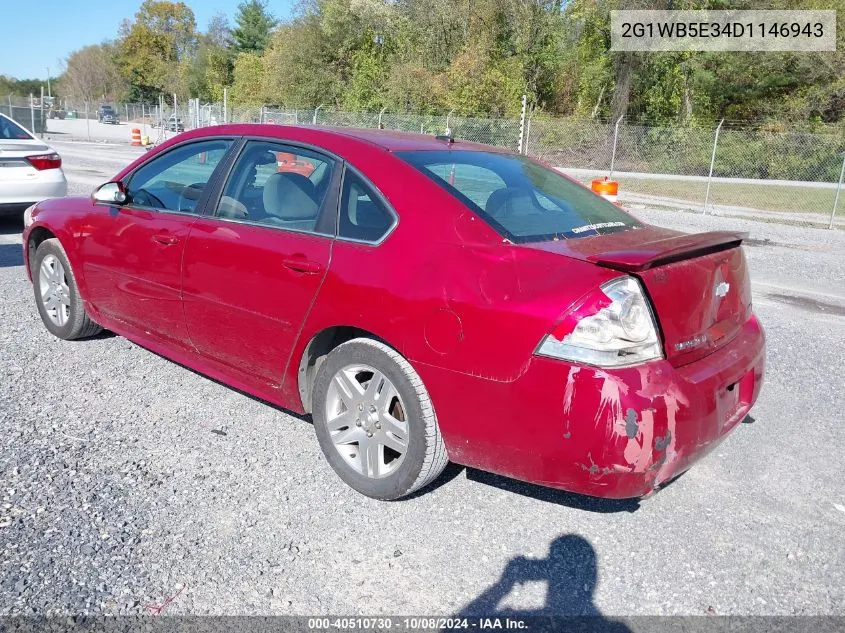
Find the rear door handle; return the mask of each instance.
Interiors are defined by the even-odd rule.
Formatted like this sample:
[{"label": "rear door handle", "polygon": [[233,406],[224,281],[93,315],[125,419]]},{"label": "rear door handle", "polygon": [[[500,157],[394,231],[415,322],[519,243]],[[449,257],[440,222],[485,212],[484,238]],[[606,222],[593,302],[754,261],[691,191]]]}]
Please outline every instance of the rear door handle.
[{"label": "rear door handle", "polygon": [[173,245],[179,242],[177,237],[167,234],[156,234],[152,236],[152,240],[160,244],[165,245]]},{"label": "rear door handle", "polygon": [[309,260],[296,258],[291,258],[283,260],[284,266],[292,270],[308,274],[315,274],[320,272],[324,269],[321,264]]}]

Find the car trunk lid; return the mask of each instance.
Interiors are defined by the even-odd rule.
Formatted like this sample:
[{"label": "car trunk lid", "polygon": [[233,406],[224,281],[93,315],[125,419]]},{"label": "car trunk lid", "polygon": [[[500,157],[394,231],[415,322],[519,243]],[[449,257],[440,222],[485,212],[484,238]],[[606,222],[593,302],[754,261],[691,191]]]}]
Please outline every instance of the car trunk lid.
[{"label": "car trunk lid", "polygon": [[666,357],[675,366],[684,365],[709,355],[729,342],[749,317],[751,308],[750,283],[746,261],[740,245],[747,234],[721,231],[689,235],[652,226],[620,233],[583,239],[533,245],[636,276],[642,281],[654,307],[663,337]]}]

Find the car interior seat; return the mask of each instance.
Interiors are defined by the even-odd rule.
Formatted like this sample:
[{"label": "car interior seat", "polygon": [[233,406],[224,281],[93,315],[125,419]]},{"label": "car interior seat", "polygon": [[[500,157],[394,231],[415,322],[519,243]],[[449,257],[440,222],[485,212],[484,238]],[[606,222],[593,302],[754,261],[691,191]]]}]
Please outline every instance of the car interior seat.
[{"label": "car interior seat", "polygon": [[264,184],[263,191],[263,202],[268,221],[273,224],[280,225],[290,228],[304,230],[313,230],[316,223],[319,207],[314,197],[314,187],[310,180],[300,174],[284,172],[277,172],[270,175]]}]

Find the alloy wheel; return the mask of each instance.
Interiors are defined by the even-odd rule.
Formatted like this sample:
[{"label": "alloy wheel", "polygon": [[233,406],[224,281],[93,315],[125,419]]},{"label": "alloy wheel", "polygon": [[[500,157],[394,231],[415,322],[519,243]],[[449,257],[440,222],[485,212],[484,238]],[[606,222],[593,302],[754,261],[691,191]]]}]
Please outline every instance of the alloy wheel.
[{"label": "alloy wheel", "polygon": [[409,432],[405,406],[394,384],[383,373],[368,365],[356,364],[343,367],[332,378],[326,397],[326,424],[334,447],[350,467],[363,476],[373,479],[380,479],[391,475],[402,462],[408,450]]},{"label": "alloy wheel", "polygon": [[52,323],[60,327],[66,324],[70,316],[70,293],[67,281],[66,272],[60,260],[54,254],[48,254],[42,260],[39,271],[39,289],[45,312]]}]

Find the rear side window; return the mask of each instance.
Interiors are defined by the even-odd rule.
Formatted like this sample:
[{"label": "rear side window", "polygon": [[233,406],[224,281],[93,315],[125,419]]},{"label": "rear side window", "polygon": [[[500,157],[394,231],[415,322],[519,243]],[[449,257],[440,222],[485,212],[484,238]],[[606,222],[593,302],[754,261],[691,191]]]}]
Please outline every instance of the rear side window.
[{"label": "rear side window", "polygon": [[456,150],[396,152],[398,156],[429,177],[457,198],[486,221],[504,237],[514,243],[521,243],[573,238],[613,232],[639,226],[639,222],[619,208],[557,172],[523,156],[479,151]]},{"label": "rear side window", "polygon": [[352,170],[347,169],[344,178],[338,225],[338,235],[343,238],[369,242],[378,242],[389,232],[396,222],[396,217],[387,207],[374,189]]},{"label": "rear side window", "polygon": [[0,139],[7,140],[16,140],[32,139],[33,137],[20,126],[12,120],[4,116],[0,115]]}]

